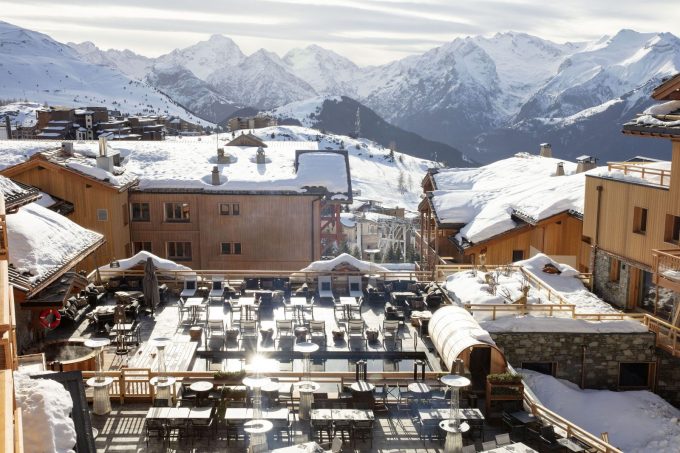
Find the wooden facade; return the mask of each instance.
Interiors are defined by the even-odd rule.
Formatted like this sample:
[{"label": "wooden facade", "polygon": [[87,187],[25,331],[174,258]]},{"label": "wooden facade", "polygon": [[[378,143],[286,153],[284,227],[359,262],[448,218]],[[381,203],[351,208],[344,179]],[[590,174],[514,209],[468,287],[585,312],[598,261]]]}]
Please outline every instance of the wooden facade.
[{"label": "wooden facade", "polygon": [[[130,231],[133,248],[145,242],[153,254],[175,260],[194,269],[243,269],[298,270],[321,257],[320,243],[320,197],[305,195],[242,195],[195,193],[156,193],[148,191],[130,191],[130,204],[133,209],[135,204],[148,203],[149,221],[140,221],[131,216]],[[182,203],[188,205],[188,221],[169,221],[166,217],[166,203]],[[169,257],[168,248],[171,242],[190,242],[191,258],[185,260]],[[223,214],[220,208],[224,204],[230,206],[230,215]],[[222,243],[230,243],[229,253],[223,253]],[[238,204],[239,215],[233,215],[233,204]],[[235,253],[234,244],[240,244],[240,254]]]},{"label": "wooden facade", "polygon": [[74,210],[67,218],[83,227],[104,235],[106,243],[81,263],[84,269],[90,269],[109,262],[113,259],[127,257],[130,251],[130,231],[128,225],[128,187],[119,188],[52,162],[37,154],[26,162],[3,170],[1,174],[15,180],[38,188],[42,191],[73,204]]}]

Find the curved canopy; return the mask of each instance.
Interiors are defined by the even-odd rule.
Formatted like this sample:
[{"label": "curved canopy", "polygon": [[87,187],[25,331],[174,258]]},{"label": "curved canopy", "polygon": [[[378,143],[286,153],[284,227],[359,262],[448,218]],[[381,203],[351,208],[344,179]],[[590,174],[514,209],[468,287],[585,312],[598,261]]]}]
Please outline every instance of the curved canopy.
[{"label": "curved canopy", "polygon": [[455,306],[445,306],[436,310],[431,319],[428,328],[431,339],[441,358],[447,367],[451,369],[456,359],[467,349],[476,346],[489,346],[497,350],[495,343],[487,331],[483,330],[469,312],[463,308]]},{"label": "curved canopy", "polygon": [[308,266],[300,271],[303,272],[328,272],[340,270],[365,272],[369,273],[376,272],[391,272],[387,268],[372,262],[364,261],[360,260],[349,254],[344,253],[330,260],[323,260],[313,262]]}]

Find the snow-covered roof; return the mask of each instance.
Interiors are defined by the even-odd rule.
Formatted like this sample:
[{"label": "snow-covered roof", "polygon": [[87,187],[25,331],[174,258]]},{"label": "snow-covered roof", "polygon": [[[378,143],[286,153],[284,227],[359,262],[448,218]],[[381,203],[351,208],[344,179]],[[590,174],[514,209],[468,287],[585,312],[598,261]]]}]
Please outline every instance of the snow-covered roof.
[{"label": "snow-covered roof", "polygon": [[[24,162],[32,155],[40,153],[50,161],[117,187],[122,187],[138,181],[138,189],[152,191],[175,190],[218,192],[254,192],[319,193],[322,187],[324,194],[335,200],[351,200],[351,183],[348,172],[347,155],[340,151],[318,151],[318,142],[280,141],[269,142],[265,152],[265,164],[256,164],[257,147],[229,147],[230,164],[218,164],[216,146],[213,140],[195,140],[185,139],[176,141],[157,141],[109,142],[110,154],[120,153],[123,166],[114,168],[114,174],[97,168],[98,142],[75,143],[73,156],[64,155],[54,142],[28,141],[7,141],[0,143],[0,169]],[[217,166],[222,184],[211,185],[211,170]],[[296,152],[302,150],[316,152],[298,153],[296,170]]]},{"label": "snow-covered roof", "polygon": [[632,134],[656,133],[671,136],[680,136],[680,100],[673,100],[660,104],[656,104],[651,106],[635,119],[625,124],[623,128],[624,132]]},{"label": "snow-covered roof", "polygon": [[191,268],[174,262],[170,260],[161,258],[147,251],[140,251],[135,255],[126,259],[117,260],[119,267],[113,268],[108,264],[99,267],[99,271],[118,270],[127,270],[135,267],[136,266],[144,266],[148,258],[151,258],[157,270],[164,271],[190,271]]},{"label": "snow-covered roof", "polygon": [[24,274],[32,285],[36,285],[46,278],[70,264],[83,253],[104,241],[102,235],[79,226],[67,218],[35,203],[31,203],[6,217],[9,255],[9,262],[18,272]]},{"label": "snow-covered roof", "polygon": [[[520,153],[512,157],[479,168],[456,168],[440,170],[432,176],[437,188],[430,194],[430,202],[440,224],[464,224],[456,238],[460,241],[475,243],[488,239],[517,227],[518,223],[512,217],[516,211],[538,222],[560,213],[572,211],[582,213],[584,208],[585,174],[576,172],[576,164],[558,159]],[[555,176],[558,163],[563,163],[565,176]]]},{"label": "snow-covered roof", "polygon": [[322,260],[313,262],[308,266],[300,271],[303,272],[331,272],[337,267],[343,265],[348,265],[353,267],[362,272],[372,273],[375,272],[391,272],[383,266],[371,262],[360,260],[349,254],[344,253],[330,260]]},{"label": "snow-covered roof", "polygon": [[0,192],[4,198],[6,211],[8,212],[13,210],[20,206],[36,200],[39,196],[39,192],[36,188],[20,183],[18,183],[4,176],[0,176]]}]

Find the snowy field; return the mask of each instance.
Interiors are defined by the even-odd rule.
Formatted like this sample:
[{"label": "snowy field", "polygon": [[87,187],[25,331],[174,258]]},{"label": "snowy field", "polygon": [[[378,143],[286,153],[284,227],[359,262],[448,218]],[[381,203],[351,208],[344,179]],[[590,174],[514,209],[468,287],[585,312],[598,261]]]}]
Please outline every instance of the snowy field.
[{"label": "snowy field", "polygon": [[527,370],[516,370],[524,376],[524,380],[543,405],[598,437],[603,431],[609,434],[610,443],[626,453],[677,453],[680,448],[680,411],[652,392],[640,391],[615,392],[607,390],[584,390],[567,381]]}]

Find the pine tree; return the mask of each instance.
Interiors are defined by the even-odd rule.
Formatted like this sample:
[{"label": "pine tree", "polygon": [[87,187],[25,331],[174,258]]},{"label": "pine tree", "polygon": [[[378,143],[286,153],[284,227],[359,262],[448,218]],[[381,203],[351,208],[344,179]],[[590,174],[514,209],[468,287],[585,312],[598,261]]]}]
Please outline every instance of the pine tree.
[{"label": "pine tree", "polygon": [[358,107],[356,112],[355,123],[355,129],[354,133],[356,138],[359,138],[361,133],[361,125],[360,112],[360,108]]},{"label": "pine tree", "polygon": [[398,191],[402,194],[404,194],[407,190],[405,183],[405,176],[403,170],[399,172],[398,181]]},{"label": "pine tree", "polygon": [[358,246],[355,245],[353,249],[352,250],[352,256],[353,256],[358,259],[361,259],[361,254],[359,249]]},{"label": "pine tree", "polygon": [[341,242],[339,247],[338,250],[338,255],[342,254],[343,253],[350,253],[350,250],[349,245],[347,240],[345,240]]}]

